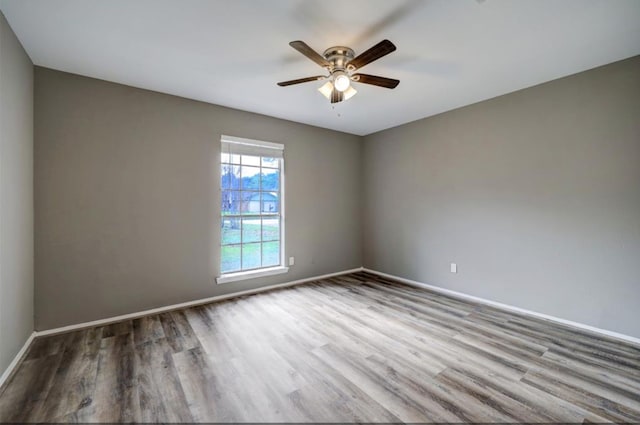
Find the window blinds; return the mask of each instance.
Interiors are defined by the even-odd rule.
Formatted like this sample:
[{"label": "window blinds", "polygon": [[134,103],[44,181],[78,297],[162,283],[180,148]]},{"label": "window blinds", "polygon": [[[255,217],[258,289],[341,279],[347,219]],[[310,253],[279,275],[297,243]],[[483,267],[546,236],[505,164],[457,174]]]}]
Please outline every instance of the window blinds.
[{"label": "window blinds", "polygon": [[222,148],[222,153],[233,155],[248,155],[261,156],[275,158],[283,158],[284,145],[276,143],[254,140],[223,135],[221,138]]}]

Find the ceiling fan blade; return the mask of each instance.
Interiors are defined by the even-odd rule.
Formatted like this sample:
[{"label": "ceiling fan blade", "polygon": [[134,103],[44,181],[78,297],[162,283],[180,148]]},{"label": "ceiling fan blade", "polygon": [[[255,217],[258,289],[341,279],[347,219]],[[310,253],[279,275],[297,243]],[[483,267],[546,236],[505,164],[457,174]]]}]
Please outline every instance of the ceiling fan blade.
[{"label": "ceiling fan blade", "polygon": [[314,77],[309,77],[293,80],[286,81],[282,82],[278,82],[277,85],[282,87],[297,84],[314,81],[320,80],[326,78],[325,76],[312,76]]},{"label": "ceiling fan blade", "polygon": [[329,68],[330,64],[324,57],[319,54],[304,42],[299,40],[295,41],[289,42],[289,45],[319,65],[323,67]]},{"label": "ceiling fan blade", "polygon": [[355,70],[361,68],[366,65],[396,50],[396,46],[390,41],[385,39],[379,43],[362,53],[352,60],[346,65],[349,70]]},{"label": "ceiling fan blade", "polygon": [[330,100],[332,104],[340,102],[344,100],[344,93],[340,91],[339,91],[334,88],[331,93],[331,98]]},{"label": "ceiling fan blade", "polygon": [[396,79],[393,79],[377,76],[365,74],[354,74],[352,77],[352,81],[367,84],[378,86],[391,89],[397,87],[400,81]]}]

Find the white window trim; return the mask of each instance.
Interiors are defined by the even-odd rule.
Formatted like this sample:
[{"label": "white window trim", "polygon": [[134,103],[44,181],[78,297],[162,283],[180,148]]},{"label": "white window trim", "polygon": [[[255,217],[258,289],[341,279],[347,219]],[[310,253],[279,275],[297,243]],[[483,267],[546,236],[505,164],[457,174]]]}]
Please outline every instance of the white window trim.
[{"label": "white window trim", "polygon": [[251,279],[268,276],[280,274],[287,273],[290,267],[282,266],[278,266],[276,267],[266,268],[248,271],[230,273],[221,275],[221,276],[216,278],[216,283],[220,284],[243,280]]},{"label": "white window trim", "polygon": [[[284,144],[243,138],[225,135],[221,135],[221,142],[224,141],[257,146],[264,146],[282,150],[283,154],[280,165],[280,195],[281,199],[280,204],[280,227],[281,233],[280,238],[280,265],[273,267],[222,274],[216,278],[216,283],[220,284],[274,275],[287,273],[290,268],[285,265],[286,254],[285,250],[286,246],[285,241],[286,222],[285,205],[285,188],[286,190],[285,177]],[[222,190],[219,184],[219,199]],[[218,161],[219,166],[222,164]]]}]

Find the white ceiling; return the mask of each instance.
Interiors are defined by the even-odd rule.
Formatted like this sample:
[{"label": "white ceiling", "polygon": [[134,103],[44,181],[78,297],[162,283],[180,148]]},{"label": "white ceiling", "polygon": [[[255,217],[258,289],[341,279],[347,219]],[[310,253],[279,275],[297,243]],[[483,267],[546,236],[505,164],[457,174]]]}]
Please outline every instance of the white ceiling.
[{"label": "white ceiling", "polygon": [[[360,135],[364,135],[628,57],[640,54],[640,0],[623,0],[253,0],[0,0],[0,7],[35,64],[56,69]],[[282,88],[275,82],[320,74],[324,70],[288,46],[289,40],[303,40],[320,53],[332,45],[347,45],[359,53],[386,37],[396,44],[397,51],[363,68],[361,72],[401,79],[399,87],[393,90],[358,84],[359,95],[334,107],[317,91],[320,81]]]}]

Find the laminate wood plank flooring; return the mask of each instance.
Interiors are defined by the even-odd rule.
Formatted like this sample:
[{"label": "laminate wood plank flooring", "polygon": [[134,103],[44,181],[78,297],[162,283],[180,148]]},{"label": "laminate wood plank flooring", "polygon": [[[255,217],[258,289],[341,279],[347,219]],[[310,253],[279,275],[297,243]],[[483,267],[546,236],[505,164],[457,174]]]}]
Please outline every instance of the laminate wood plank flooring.
[{"label": "laminate wood plank flooring", "polygon": [[20,366],[0,394],[0,420],[7,422],[481,422],[640,422],[640,346],[543,320],[453,298],[362,272],[291,287],[54,336],[36,338]]}]

